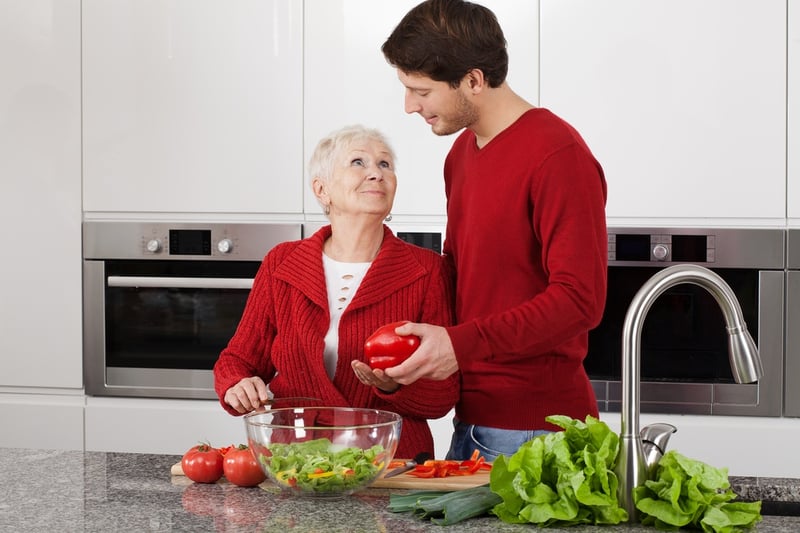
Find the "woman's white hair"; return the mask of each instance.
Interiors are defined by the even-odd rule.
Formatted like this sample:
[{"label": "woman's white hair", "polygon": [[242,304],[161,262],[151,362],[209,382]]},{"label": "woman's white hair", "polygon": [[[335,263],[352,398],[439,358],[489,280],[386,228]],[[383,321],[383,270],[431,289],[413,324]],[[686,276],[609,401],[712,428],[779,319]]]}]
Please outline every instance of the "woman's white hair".
[{"label": "woman's white hair", "polygon": [[376,129],[368,128],[361,125],[351,125],[332,132],[319,141],[309,161],[308,168],[310,182],[317,178],[327,182],[333,174],[334,167],[342,151],[347,149],[355,142],[365,140],[377,141],[386,146],[392,159],[396,164],[396,159],[394,151],[383,133]]}]

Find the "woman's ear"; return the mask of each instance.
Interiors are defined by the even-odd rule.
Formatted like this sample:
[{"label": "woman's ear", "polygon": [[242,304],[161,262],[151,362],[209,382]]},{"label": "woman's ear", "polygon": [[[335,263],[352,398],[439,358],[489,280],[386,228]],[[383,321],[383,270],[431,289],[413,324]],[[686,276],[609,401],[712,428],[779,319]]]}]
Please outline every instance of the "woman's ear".
[{"label": "woman's ear", "polygon": [[321,204],[325,205],[329,204],[329,196],[327,190],[327,185],[326,181],[318,177],[314,177],[312,181],[311,186],[312,186],[312,190],[317,199]]}]

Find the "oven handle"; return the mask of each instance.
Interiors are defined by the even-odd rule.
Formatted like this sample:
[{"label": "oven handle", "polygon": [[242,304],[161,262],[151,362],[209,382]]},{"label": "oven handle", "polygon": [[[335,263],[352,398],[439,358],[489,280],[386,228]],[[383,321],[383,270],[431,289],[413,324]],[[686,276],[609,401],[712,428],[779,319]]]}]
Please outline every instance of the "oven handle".
[{"label": "oven handle", "polygon": [[253,278],[207,278],[171,277],[128,276],[108,276],[107,281],[109,287],[136,287],[159,288],[184,288],[207,289],[241,289],[248,290],[252,288],[253,282]]}]

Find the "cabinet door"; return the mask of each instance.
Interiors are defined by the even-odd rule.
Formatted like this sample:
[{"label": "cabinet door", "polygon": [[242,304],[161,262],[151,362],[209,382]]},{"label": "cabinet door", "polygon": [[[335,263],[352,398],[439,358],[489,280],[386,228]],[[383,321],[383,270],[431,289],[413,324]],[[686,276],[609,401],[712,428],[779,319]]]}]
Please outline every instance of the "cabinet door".
[{"label": "cabinet door", "polygon": [[[418,115],[406,115],[403,108],[404,89],[392,67],[387,64],[380,49],[385,40],[409,9],[418,4],[419,0],[394,0],[390,2],[377,2],[373,0],[305,0],[305,98],[304,111],[305,158],[306,162],[320,138],[332,131],[346,125],[358,123],[381,130],[388,138],[397,155],[398,189],[393,210],[396,221],[404,220],[403,215],[445,215],[445,200],[442,173],[444,159],[456,136],[436,137]],[[509,85],[534,104],[538,97],[536,84],[537,50],[538,2],[509,2],[498,0],[479,1],[494,11],[506,35],[510,58]],[[308,213],[320,213],[320,208],[311,194],[306,196],[305,208]]]},{"label": "cabinet door", "polygon": [[788,0],[788,80],[787,117],[788,121],[787,130],[787,166],[788,183],[787,188],[787,213],[791,226],[800,227],[800,0]]},{"label": "cabinet door", "polygon": [[83,5],[83,47],[84,211],[109,211],[276,213],[302,213],[302,2],[291,0],[170,0],[84,0]]},{"label": "cabinet door", "polygon": [[0,262],[2,289],[0,296],[0,357],[3,361],[0,377],[0,386],[82,388],[81,296],[80,25],[80,0],[6,0],[0,3],[0,157],[0,225],[4,229],[3,250]]},{"label": "cabinet door", "polygon": [[606,171],[609,186],[608,217],[727,219],[750,221],[761,219],[781,225],[785,222],[786,188],[786,0],[649,0],[541,0],[541,104],[566,118],[581,131]]}]

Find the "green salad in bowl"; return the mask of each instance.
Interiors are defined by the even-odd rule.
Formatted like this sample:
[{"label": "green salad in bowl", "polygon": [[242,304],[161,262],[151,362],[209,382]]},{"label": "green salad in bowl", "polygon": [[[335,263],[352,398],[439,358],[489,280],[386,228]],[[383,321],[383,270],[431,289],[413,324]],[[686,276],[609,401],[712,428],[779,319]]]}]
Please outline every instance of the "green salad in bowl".
[{"label": "green salad in bowl", "polygon": [[276,408],[262,413],[251,413],[245,417],[249,445],[266,475],[284,490],[293,494],[320,497],[344,496],[367,487],[381,475],[394,455],[401,430],[401,417],[393,412],[368,409],[328,407]]}]

